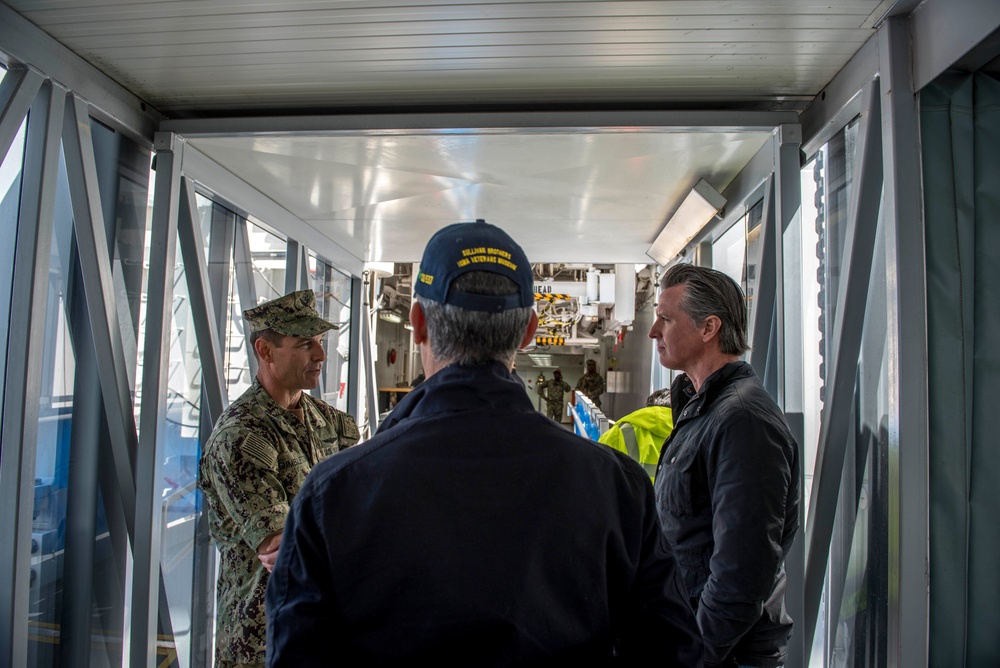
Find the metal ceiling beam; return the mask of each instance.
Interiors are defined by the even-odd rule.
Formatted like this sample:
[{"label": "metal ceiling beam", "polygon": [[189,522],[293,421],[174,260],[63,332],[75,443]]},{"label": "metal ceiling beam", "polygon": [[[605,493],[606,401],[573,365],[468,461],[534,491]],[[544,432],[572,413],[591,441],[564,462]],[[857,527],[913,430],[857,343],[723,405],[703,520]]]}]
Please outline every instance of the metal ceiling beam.
[{"label": "metal ceiling beam", "polygon": [[412,134],[422,131],[432,134],[442,131],[454,134],[463,130],[477,134],[492,132],[497,134],[543,132],[590,133],[647,130],[670,132],[708,132],[769,131],[780,125],[798,123],[798,113],[793,111],[735,111],[686,110],[682,111],[554,111],[524,112],[406,113],[343,115],[244,117],[165,120],[160,125],[160,129],[180,134],[188,138],[201,137],[228,137],[262,135],[276,136],[296,134]]},{"label": "metal ceiling beam", "polygon": [[150,147],[157,122],[165,118],[112,79],[9,7],[0,1],[0,44],[3,52],[11,56],[5,59],[0,53],[0,61],[23,63],[36,67],[49,77],[72,89],[95,106],[91,113],[111,127],[119,127],[140,145]]},{"label": "metal ceiling beam", "polygon": [[860,89],[878,75],[878,46],[875,36],[862,47],[848,63],[824,88],[808,107],[801,113],[799,121],[802,125],[803,137],[802,149],[809,158],[836,133],[840,131],[848,122],[859,114],[861,110]]},{"label": "metal ceiling beam", "polygon": [[970,49],[1000,29],[1000,4],[995,0],[927,0],[914,10],[909,19],[909,33],[912,37],[912,77],[907,76],[910,93],[918,91],[968,53]]}]

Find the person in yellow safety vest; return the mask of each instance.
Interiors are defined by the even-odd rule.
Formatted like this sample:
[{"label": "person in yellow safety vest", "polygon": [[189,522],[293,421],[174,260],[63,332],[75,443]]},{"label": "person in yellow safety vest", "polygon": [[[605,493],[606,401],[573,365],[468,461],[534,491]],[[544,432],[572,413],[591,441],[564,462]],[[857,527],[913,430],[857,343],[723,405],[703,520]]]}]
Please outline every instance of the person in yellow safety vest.
[{"label": "person in yellow safety vest", "polygon": [[625,453],[640,464],[653,480],[658,462],[661,448],[673,429],[673,424],[670,400],[669,387],[656,391],[647,399],[646,406],[631,413],[618,420],[611,429],[600,436],[599,442]]}]

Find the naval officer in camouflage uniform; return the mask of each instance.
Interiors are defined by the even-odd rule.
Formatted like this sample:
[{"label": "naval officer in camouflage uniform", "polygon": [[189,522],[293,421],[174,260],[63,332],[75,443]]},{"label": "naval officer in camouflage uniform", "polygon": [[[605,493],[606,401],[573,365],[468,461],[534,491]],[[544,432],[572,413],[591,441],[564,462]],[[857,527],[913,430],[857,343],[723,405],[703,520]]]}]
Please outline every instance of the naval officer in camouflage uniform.
[{"label": "naval officer in camouflage uniform", "polygon": [[354,418],[303,392],[317,386],[325,356],[323,337],[337,326],[319,317],[313,291],[303,289],[243,312],[259,368],[255,382],[221,415],[205,447],[200,464],[199,485],[207,501],[211,532],[220,552],[216,618],[216,667],[264,666],[266,626],[264,598],[268,577],[275,562],[289,506],[313,465],[360,440]]},{"label": "naval officer in camouflage uniform", "polygon": [[564,393],[572,390],[571,386],[563,380],[561,370],[557,369],[553,373],[553,379],[549,380],[543,380],[536,385],[536,389],[546,401],[546,415],[560,423],[562,418],[564,403]]},{"label": "naval officer in camouflage uniform", "polygon": [[600,398],[605,390],[605,383],[604,379],[596,370],[596,361],[592,359],[586,361],[586,373],[579,380],[575,389],[589,397],[598,408],[602,407]]}]

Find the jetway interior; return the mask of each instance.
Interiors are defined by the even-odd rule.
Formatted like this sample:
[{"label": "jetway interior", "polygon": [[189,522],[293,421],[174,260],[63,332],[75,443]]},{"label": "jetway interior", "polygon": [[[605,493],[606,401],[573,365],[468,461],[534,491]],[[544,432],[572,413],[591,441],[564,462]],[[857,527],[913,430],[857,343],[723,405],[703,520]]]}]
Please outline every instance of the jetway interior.
[{"label": "jetway interior", "polygon": [[[427,238],[443,225],[482,217],[510,231],[534,264],[541,330],[535,344],[516,358],[528,392],[557,365],[573,386],[587,359],[596,359],[609,381],[604,410],[618,418],[670,381],[647,338],[658,274],[671,262],[694,262],[727,271],[747,292],[752,344],[748,359],[784,410],[803,450],[805,529],[789,562],[789,611],[797,623],[787,666],[991,665],[997,651],[987,638],[998,607],[955,584],[983,573],[982,482],[944,465],[952,454],[992,476],[981,430],[965,440],[932,421],[936,383],[971,399],[997,381],[985,370],[960,393],[948,342],[962,333],[936,331],[929,312],[975,291],[942,271],[923,238],[946,250],[949,215],[927,205],[923,195],[946,178],[929,170],[932,125],[924,115],[943,108],[962,118],[966,102],[920,96],[951,88],[957,71],[984,75],[962,84],[983,98],[1000,70],[1000,7],[984,0],[808,3],[756,0],[741,8],[713,0],[667,3],[297,3],[263,14],[248,3],[0,2],[0,231],[0,321],[5,328],[0,456],[0,589],[0,666],[211,666],[215,555],[195,484],[199,449],[221,409],[247,387],[256,370],[242,331],[241,309],[293,289],[315,289],[322,315],[342,325],[327,341],[328,360],[317,394],[374,430],[390,389],[405,388],[421,369],[406,323],[415,266]],[[664,265],[647,253],[686,195],[702,179],[722,194],[726,205]],[[985,194],[992,167],[963,165],[962,184],[986,174]],[[981,305],[978,342],[996,340]],[[968,534],[943,532],[966,517]]]}]

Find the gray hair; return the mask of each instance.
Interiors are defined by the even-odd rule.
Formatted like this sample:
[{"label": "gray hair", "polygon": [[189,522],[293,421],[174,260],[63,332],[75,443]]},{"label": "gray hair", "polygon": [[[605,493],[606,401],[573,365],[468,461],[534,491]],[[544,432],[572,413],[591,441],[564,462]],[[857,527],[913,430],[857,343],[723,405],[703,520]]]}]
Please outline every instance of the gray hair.
[{"label": "gray hair", "polygon": [[747,310],[745,296],[740,286],[727,275],[714,269],[687,264],[678,264],[669,268],[660,281],[661,290],[683,284],[686,288],[679,306],[699,326],[711,315],[719,316],[721,323],[719,338],[721,353],[740,356],[750,348],[747,339]]},{"label": "gray hair", "polygon": [[[510,366],[525,333],[533,311],[532,307],[514,308],[496,312],[479,312],[427,299],[417,298],[426,318],[429,339],[432,353],[439,361],[471,366],[497,360]],[[496,296],[500,295],[517,294],[519,289],[516,283],[508,277],[491,272],[473,271],[459,276],[452,284],[451,289],[473,294]]]}]

